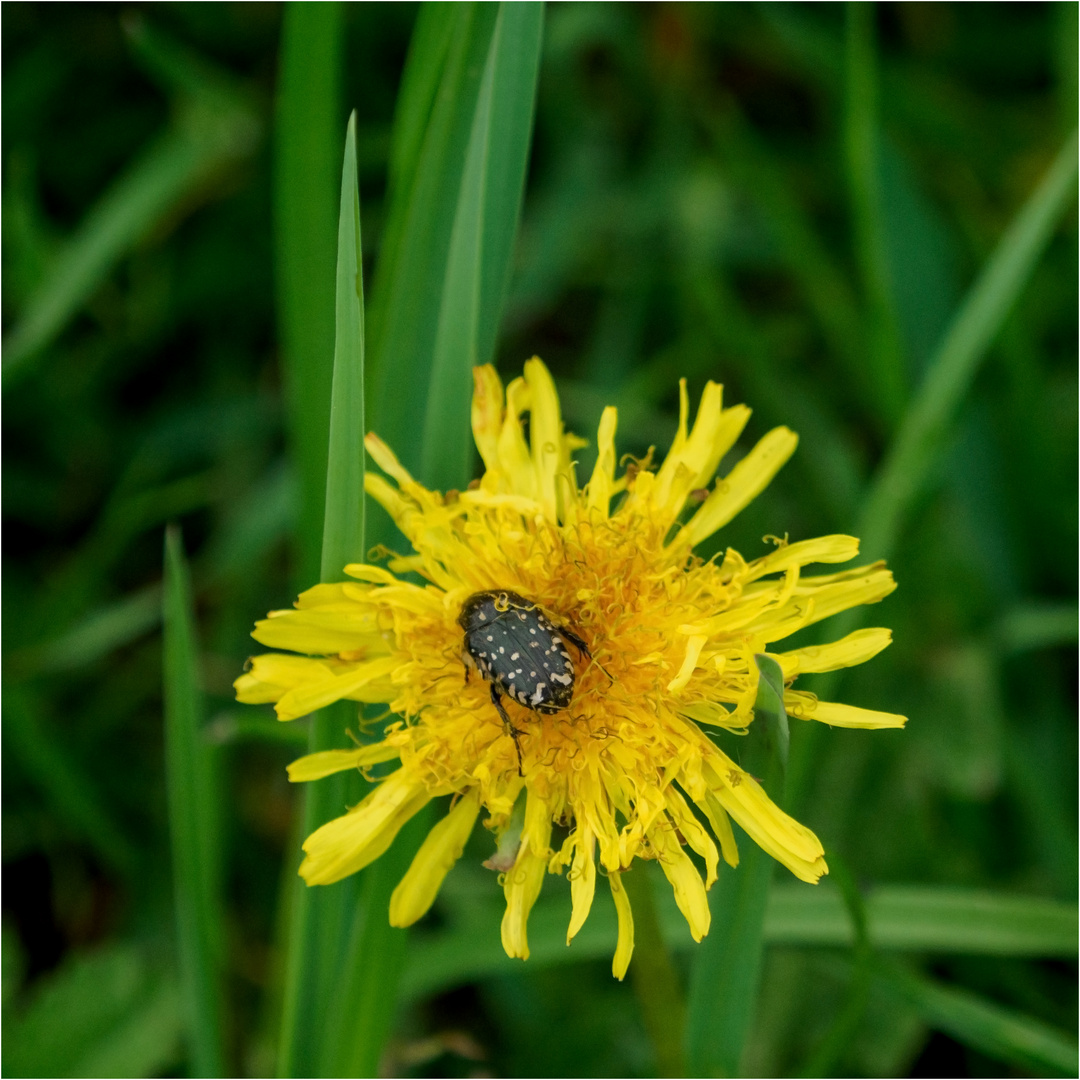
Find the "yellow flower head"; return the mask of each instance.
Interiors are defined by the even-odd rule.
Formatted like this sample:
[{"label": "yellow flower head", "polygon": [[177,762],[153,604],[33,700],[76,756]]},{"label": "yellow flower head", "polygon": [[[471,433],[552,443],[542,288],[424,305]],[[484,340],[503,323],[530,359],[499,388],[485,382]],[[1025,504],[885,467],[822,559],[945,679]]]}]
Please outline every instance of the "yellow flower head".
[{"label": "yellow flower head", "polygon": [[[735,867],[738,855],[730,820],[802,880],[814,882],[827,870],[817,836],[776,807],[756,781],[720,750],[706,732],[711,727],[743,732],[752,722],[759,675],[753,656],[808,625],[855,605],[879,601],[895,588],[881,563],[814,577],[802,573],[809,563],[846,563],[858,553],[858,540],[841,535],[778,545],[770,554],[749,563],[734,550],[705,563],[691,552],[759,494],[796,448],[796,435],[777,427],[706,493],[719,462],[737,440],[750,414],[746,406],[722,407],[722,387],[709,382],[691,429],[685,382],[680,386],[680,427],[661,467],[636,462],[616,477],[616,409],[607,407],[599,424],[597,465],[584,489],[579,488],[571,453],[584,443],[563,430],[555,385],[540,359],[532,359],[505,391],[493,367],[476,368],[471,426],[486,470],[476,487],[443,495],[420,486],[374,434],[365,440],[369,454],[391,481],[368,472],[365,490],[388,510],[416,553],[390,562],[390,570],[361,563],[344,568],[354,583],[319,585],[301,594],[294,610],[270,613],[252,635],[266,646],[291,651],[257,656],[235,686],[241,702],[274,702],[280,720],[296,719],[341,698],[386,705],[400,717],[375,745],[310,754],[289,767],[294,782],[397,759],[401,764],[358,804],[308,837],[300,873],[310,885],[332,883],[365,867],[386,850],[404,823],[435,796],[455,795],[448,814],[433,827],[391,899],[390,922],[409,926],[426,912],[484,808],[487,826],[503,837],[524,789],[520,841],[507,858],[502,942],[510,957],[528,957],[526,923],[545,874],[570,868],[572,903],[568,942],[584,923],[592,904],[599,861],[620,915],[614,974],[624,976],[633,946],[633,917],[619,876],[638,858],[659,860],[696,941],[710,929],[706,891],[715,880],[719,856]],[[491,696],[492,682],[468,673],[459,618],[467,598],[484,591],[516,593],[550,624],[581,640],[587,651],[567,646],[574,663],[571,701],[563,708],[540,713],[504,691],[505,724]],[[870,628],[831,644],[773,653],[789,686],[800,673],[827,671],[864,662],[889,644],[890,631]],[[821,701],[788,688],[783,701],[791,716],[847,727],[902,727],[904,717]],[[554,823],[570,829],[559,849],[551,847]],[[424,586],[401,580],[392,571],[422,575]],[[704,879],[684,848],[688,846],[704,860]]]}]

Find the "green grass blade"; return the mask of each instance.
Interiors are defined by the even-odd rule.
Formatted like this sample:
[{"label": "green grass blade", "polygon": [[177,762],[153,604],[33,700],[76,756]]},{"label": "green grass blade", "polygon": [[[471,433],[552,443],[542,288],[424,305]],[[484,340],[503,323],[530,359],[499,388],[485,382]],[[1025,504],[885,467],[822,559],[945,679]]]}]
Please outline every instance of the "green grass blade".
[{"label": "green grass blade", "polygon": [[182,991],[186,1010],[192,1075],[200,1076],[226,1076],[222,1037],[223,1005],[221,974],[223,951],[219,788],[215,769],[217,752],[203,736],[204,709],[198,671],[198,656],[191,585],[179,529],[171,525],[166,532],[163,611],[164,625],[164,683],[167,787]]},{"label": "green grass blade", "polygon": [[[915,886],[892,886],[873,889],[865,899],[869,942],[877,951],[1070,959],[1077,951],[1077,905],[1039,898],[968,890]],[[516,970],[490,929],[500,916],[497,898],[479,905],[470,893],[468,906],[445,905],[449,928],[415,936],[402,979],[402,994],[410,1000],[435,994],[456,985]],[[850,915],[836,887],[827,882],[817,886],[790,882],[773,884],[768,895],[763,932],[766,945],[814,948],[847,948],[855,942]],[[614,908],[597,904],[569,950],[564,936],[570,912],[564,901],[540,898],[529,919],[530,963],[538,967],[610,958],[615,948],[617,928]],[[683,915],[672,904],[659,906],[659,923],[668,949],[695,954],[701,949],[690,938]]]},{"label": "green grass blade", "polygon": [[335,338],[324,520],[321,559],[321,581],[345,581],[344,568],[347,563],[364,560],[366,553],[364,539],[365,404],[364,389],[365,351],[364,306],[361,253],[361,230],[356,151],[356,112],[349,117],[342,174],[337,241],[337,258],[335,284]]},{"label": "green grass blade", "polygon": [[[364,559],[364,329],[360,218],[356,155],[356,113],[348,123],[342,172],[335,285],[335,338],[326,476],[324,530],[321,557],[322,581],[342,581],[346,563]],[[346,940],[346,910],[356,890],[353,881],[311,890],[298,880],[294,890],[286,974],[279,1068],[281,1076],[313,1075],[337,1032],[327,1021],[336,994],[339,969]],[[339,813],[347,800],[347,778],[335,778],[304,787],[304,836]],[[308,749],[314,751],[339,745],[342,732],[356,716],[356,707],[344,702],[313,715]]]},{"label": "green grass blade", "polygon": [[282,350],[291,454],[298,479],[297,586],[304,589],[320,576],[334,341],[335,196],[339,179],[343,7],[338,2],[314,4],[288,3],[284,10],[274,146],[274,196],[278,322]]},{"label": "green grass blade", "polygon": [[878,967],[877,976],[896,994],[913,1006],[926,1024],[987,1055],[1031,1071],[1038,1076],[1076,1076],[1078,1069],[1078,1048],[1075,1039],[1045,1023],[990,1002],[966,990],[941,985],[890,964]]},{"label": "green grass blade", "polygon": [[[917,886],[882,886],[871,891],[866,898],[868,932],[872,945],[879,950],[984,955],[1045,957],[1073,957],[1077,948],[1077,906],[1043,898],[954,889]],[[811,887],[799,884],[777,885],[771,895],[766,924],[767,940],[776,944],[834,947],[853,944],[850,920],[839,895],[829,883]]]},{"label": "green grass blade", "polygon": [[500,314],[508,280],[513,243],[519,216],[532,124],[542,24],[542,7],[538,4],[502,4],[499,9],[478,96],[445,271],[424,428],[424,452],[420,461],[423,481],[443,491],[467,480],[472,456],[471,426],[462,420],[469,415],[472,388],[471,369],[492,359]]},{"label": "green grass blade", "polygon": [[[392,445],[408,469],[418,471],[424,443],[414,435],[419,418],[426,415],[452,236],[481,85],[499,8],[494,4],[455,4],[442,80],[427,125],[412,177],[400,176],[389,213],[385,242],[373,288],[369,325],[369,386],[371,394],[373,429]],[[414,124],[423,119],[413,111],[399,119]],[[416,137],[394,136],[395,147]]]},{"label": "green grass blade", "polygon": [[847,5],[845,120],[845,146],[856,255],[870,319],[870,347],[867,358],[874,387],[878,416],[894,424],[903,409],[905,394],[903,363],[886,249],[879,158],[878,86],[875,29],[876,6],[865,0],[851,0]]},{"label": "green grass blade", "polygon": [[864,552],[873,557],[889,557],[898,541],[903,518],[917,496],[939,452],[945,434],[999,328],[1024,287],[1072,193],[1077,171],[1077,133],[1073,133],[1033,194],[1016,215],[956,315],[929,365],[926,377],[909,406],[896,437],[872,485],[856,532],[862,539]]},{"label": "green grass blade", "polygon": [[833,851],[827,854],[830,867],[830,874],[842,897],[853,936],[852,968],[851,975],[842,1005],[835,1013],[826,1031],[806,1059],[798,1075],[806,1077],[834,1076],[837,1065],[852,1042],[862,1023],[866,1011],[872,974],[873,952],[868,933],[868,923],[865,903],[850,870],[842,858]]},{"label": "green grass blade", "polygon": [[761,970],[764,915],[774,861],[740,831],[740,865],[735,869],[721,867],[720,876],[709,897],[713,916],[711,931],[694,956],[689,989],[687,1024],[685,1035],[688,1075],[738,1076],[745,1041],[753,1016]]},{"label": "green grass blade", "polygon": [[410,42],[403,79],[396,104],[393,135],[388,165],[388,182],[391,192],[395,194],[402,181],[408,186],[414,178],[454,30],[455,20],[455,5],[448,3],[426,3],[421,6]]},{"label": "green grass blade", "polygon": [[1064,603],[1030,602],[1018,605],[1005,612],[996,624],[993,635],[1000,648],[1007,653],[1023,652],[1043,648],[1077,644],[1080,615],[1076,604]]},{"label": "green grass blade", "polygon": [[430,812],[422,811],[403,827],[390,850],[363,873],[360,896],[345,947],[337,998],[331,1016],[332,1029],[327,1040],[323,1071],[326,1075],[345,1077],[378,1075],[379,1063],[397,1011],[400,981],[407,954],[408,931],[391,927],[388,920],[389,898],[431,825]]},{"label": "green grass blade", "polygon": [[[741,832],[740,863],[734,870],[723,863],[709,902],[713,915],[711,930],[695,955],[690,981],[685,1039],[688,1075],[739,1076],[744,1045],[752,1022],[760,978],[764,943],[764,927],[774,860]],[[754,718],[743,764],[765,779],[765,788],[778,803],[782,799],[788,740],[788,722],[782,696],[783,679],[778,662],[763,654],[755,658],[761,673]]]},{"label": "green grass blade", "polygon": [[57,257],[53,267],[28,302],[26,310],[4,345],[3,374],[5,386],[17,375],[25,372],[42,349],[50,343],[102,282],[118,259],[165,213],[187,192],[205,165],[205,152],[184,133],[171,131],[140,156],[91,211]]},{"label": "green grass blade", "polygon": [[162,599],[160,586],[155,583],[88,614],[52,640],[21,650],[8,658],[6,666],[8,679],[25,677],[34,674],[68,671],[101,659],[113,650],[129,643],[156,627],[161,617]]}]

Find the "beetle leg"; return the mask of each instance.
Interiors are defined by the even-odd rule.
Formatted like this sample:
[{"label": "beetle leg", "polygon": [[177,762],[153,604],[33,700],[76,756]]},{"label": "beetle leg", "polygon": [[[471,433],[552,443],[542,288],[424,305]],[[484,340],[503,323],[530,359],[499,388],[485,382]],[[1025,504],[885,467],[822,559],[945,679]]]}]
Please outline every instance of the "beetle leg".
[{"label": "beetle leg", "polygon": [[517,755],[519,776],[523,776],[521,749],[518,737],[523,733],[514,726],[504,708],[497,685],[493,682],[489,683],[491,700],[504,724],[505,730],[513,739]]},{"label": "beetle leg", "polygon": [[566,627],[558,627],[557,632],[569,640],[579,651],[584,656],[588,659],[592,659],[591,653],[583,639],[572,631]]},{"label": "beetle leg", "polygon": [[470,671],[476,667],[476,661],[469,652],[467,648],[462,650],[461,657],[465,671],[464,673],[465,679],[465,683],[468,684],[470,676]]},{"label": "beetle leg", "polygon": [[613,678],[599,662],[594,660],[588,647],[582,638],[566,627],[558,627],[558,633],[570,641],[579,651],[585,658],[596,663],[608,678],[610,682],[614,682]]}]

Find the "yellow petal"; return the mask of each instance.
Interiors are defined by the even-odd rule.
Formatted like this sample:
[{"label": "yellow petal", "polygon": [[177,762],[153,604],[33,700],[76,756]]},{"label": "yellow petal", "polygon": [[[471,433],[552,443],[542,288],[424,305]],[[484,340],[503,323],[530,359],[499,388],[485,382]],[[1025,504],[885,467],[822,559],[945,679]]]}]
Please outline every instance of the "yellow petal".
[{"label": "yellow petal", "polygon": [[863,663],[879,653],[891,643],[891,630],[884,628],[869,628],[856,631],[835,642],[817,646],[810,646],[775,655],[775,659],[781,664],[786,680],[800,673],[820,673],[854,666]]},{"label": "yellow petal", "polygon": [[546,366],[536,356],[525,363],[525,378],[529,386],[531,399],[530,436],[532,459],[539,490],[538,495],[548,521],[555,523],[559,518],[559,506],[564,493],[558,477],[563,471],[561,448],[563,433],[557,392]]},{"label": "yellow petal", "polygon": [[827,871],[820,842],[812,832],[778,808],[753,778],[717,749],[705,773],[714,775],[710,789],[724,810],[737,821],[750,838],[802,880],[814,883]]},{"label": "yellow petal", "polygon": [[[298,609],[317,608],[343,604],[349,599],[342,583],[320,583],[301,592],[298,596],[294,606]],[[273,612],[270,617],[281,613]]]},{"label": "yellow petal", "polygon": [[384,508],[405,535],[410,536],[412,531],[410,522],[419,514],[416,504],[401,493],[399,489],[393,487],[382,477],[375,473],[369,471],[365,473],[364,482],[365,491]]},{"label": "yellow petal", "polygon": [[348,813],[323,825],[308,837],[303,846],[307,855],[300,868],[300,874],[309,885],[330,884],[362,869],[386,851],[404,823],[432,798],[422,779],[404,769],[400,769],[385,780],[368,796]]},{"label": "yellow petal", "polygon": [[290,782],[304,782],[320,779],[333,774],[351,769],[373,765],[398,758],[400,754],[400,747],[389,744],[385,741],[349,750],[342,749],[316,752],[305,756],[290,764],[287,769]]},{"label": "yellow petal", "polygon": [[708,933],[711,919],[705,888],[694,864],[677,840],[671,827],[666,820],[648,832],[650,841],[657,852],[662,870],[673,888],[677,905],[687,921],[695,941],[699,941]]},{"label": "yellow petal", "polygon": [[[746,627],[748,635],[766,632],[768,641],[780,640],[802,626],[810,625],[855,606],[878,602],[895,590],[896,586],[891,573],[880,563],[833,575],[801,578],[783,609],[769,609]],[[796,620],[794,626],[784,626],[790,615]],[[747,594],[756,586],[750,586],[743,594]],[[783,634],[775,632],[784,625]]]},{"label": "yellow petal", "polygon": [[321,682],[333,677],[333,669],[322,661],[306,657],[276,654],[262,654],[250,659],[248,671],[233,682],[239,702],[253,704],[275,702],[297,686]]},{"label": "yellow petal", "polygon": [[684,839],[704,860],[706,865],[705,889],[708,890],[716,880],[719,855],[716,846],[706,831],[691,811],[683,798],[674,788],[669,786],[665,791],[665,797],[668,814]]},{"label": "yellow petal", "polygon": [[527,924],[528,916],[539,894],[546,869],[547,859],[534,855],[525,844],[521,846],[514,866],[504,877],[504,893],[507,904],[501,926],[501,940],[506,954],[512,958],[528,959]]},{"label": "yellow petal", "polygon": [[572,906],[572,915],[567,934],[567,946],[578,932],[588,917],[594,899],[596,876],[596,869],[594,856],[595,838],[587,825],[579,825],[572,868],[570,873]]},{"label": "yellow petal", "polygon": [[527,959],[529,955],[526,928],[529,913],[538,896],[550,857],[549,845],[552,823],[551,806],[531,789],[527,794],[522,839],[514,865],[504,876],[504,893],[507,904],[501,927],[502,944],[509,957]]},{"label": "yellow petal", "polygon": [[654,510],[665,521],[674,521],[690,493],[710,482],[723,455],[734,444],[750,416],[750,411],[744,405],[725,410],[722,406],[722,386],[712,382],[707,384],[700,403],[693,428],[688,437],[685,433],[686,408],[685,379],[680,384],[680,428],[659,472],[652,498]]},{"label": "yellow petal", "polygon": [[678,673],[667,685],[668,692],[675,692],[684,688],[689,681],[696,667],[702,649],[708,639],[705,635],[690,635],[687,640],[686,650],[682,664]]},{"label": "yellow petal", "polygon": [[503,385],[494,367],[488,364],[473,368],[474,386],[471,409],[472,429],[477,448],[487,471],[497,471],[499,466],[498,444],[503,422],[504,404]]},{"label": "yellow petal", "polygon": [[764,489],[795,450],[798,440],[797,436],[786,427],[772,429],[753,449],[717,486],[690,520],[679,532],[669,547],[694,547],[731,520]]},{"label": "yellow petal", "polygon": [[749,564],[748,571],[748,580],[754,580],[768,574],[785,572],[791,566],[802,566],[814,563],[835,563],[846,562],[858,555],[859,542],[857,538],[841,534],[837,534],[781,545],[772,553]]},{"label": "yellow petal", "polygon": [[267,647],[298,652],[329,654],[358,651],[375,648],[381,653],[387,650],[379,632],[376,617],[371,609],[353,603],[329,607],[276,612],[270,618],[258,621],[251,636]]},{"label": "yellow petal", "polygon": [[610,502],[614,489],[614,476],[616,464],[616,453],[614,440],[617,426],[617,410],[611,406],[607,406],[602,414],[598,430],[597,444],[598,456],[588,487],[587,505],[591,509],[599,512],[606,518],[609,512]]},{"label": "yellow petal", "polygon": [[737,845],[729,817],[713,793],[710,791],[705,793],[705,798],[696,803],[705,814],[721,846],[721,851],[726,863],[733,868],[739,866],[739,855]]},{"label": "yellow petal", "polygon": [[634,926],[631,906],[624,887],[621,882],[620,873],[616,871],[609,871],[608,879],[618,918],[618,940],[612,967],[613,976],[622,981],[628,968],[634,949]]},{"label": "yellow petal", "polygon": [[446,875],[460,857],[475,823],[480,803],[477,788],[465,794],[442,820],[433,827],[414,858],[407,872],[393,892],[390,902],[390,924],[397,927],[411,926],[429,910]]},{"label": "yellow petal", "polygon": [[400,487],[411,486],[415,484],[413,477],[401,464],[397,457],[387,444],[374,433],[369,433],[364,440],[364,444],[369,454],[382,471],[397,481]]},{"label": "yellow petal", "polygon": [[522,845],[530,848],[533,854],[548,859],[552,821],[557,815],[553,806],[549,801],[530,790],[527,794],[521,837]]},{"label": "yellow petal", "polygon": [[531,455],[525,440],[520,418],[522,413],[531,407],[531,389],[523,378],[516,378],[506,387],[506,399],[507,405],[499,438],[498,449],[499,469],[506,482],[511,493],[535,500],[539,500],[539,489]]},{"label": "yellow petal", "polygon": [[784,706],[790,716],[800,719],[812,719],[836,727],[873,729],[886,728],[902,728],[907,723],[907,716],[865,709],[834,702],[819,701],[813,695],[798,691],[786,691],[784,697]]},{"label": "yellow petal", "polygon": [[401,664],[400,657],[390,656],[357,664],[349,670],[322,680],[295,687],[282,697],[275,707],[280,720],[293,719],[316,711],[335,701],[360,695],[365,687],[371,687],[373,695],[359,698],[360,700],[379,701],[388,700],[389,688],[381,681]]}]

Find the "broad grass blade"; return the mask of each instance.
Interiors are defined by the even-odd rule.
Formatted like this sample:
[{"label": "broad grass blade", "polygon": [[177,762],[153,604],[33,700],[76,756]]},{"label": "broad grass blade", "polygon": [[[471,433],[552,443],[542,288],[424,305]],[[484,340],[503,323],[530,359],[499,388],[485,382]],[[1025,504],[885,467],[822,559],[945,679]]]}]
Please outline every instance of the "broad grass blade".
[{"label": "broad grass blade", "polygon": [[472,385],[471,368],[491,360],[509,273],[513,242],[517,227],[531,133],[543,10],[539,4],[502,4],[499,9],[478,94],[445,271],[425,417],[421,476],[425,482],[442,491],[466,482],[472,458],[471,426],[462,420],[469,415]]},{"label": "broad grass blade", "polygon": [[[920,886],[892,886],[873,889],[866,898],[867,930],[872,947],[879,952],[1067,959],[1077,952],[1077,905],[1047,899],[981,891]],[[481,904],[470,893],[468,905],[458,909],[447,903],[448,927],[413,938],[402,979],[401,994],[410,1001],[430,996],[459,985],[517,971],[488,929],[501,916],[497,898]],[[837,888],[827,881],[816,887],[792,882],[774,884],[769,891],[763,930],[766,945],[813,949],[846,948],[854,943],[851,917]],[[568,950],[566,946],[566,911],[563,902],[540,898],[529,920],[530,965],[542,967],[610,958],[615,948],[617,929],[614,909],[597,905]],[[658,905],[659,925],[668,950],[698,953],[702,947],[691,940],[683,916],[673,903]]]},{"label": "broad grass blade", "polygon": [[[440,449],[455,448],[456,474],[442,464],[449,486],[465,482],[471,367],[492,357],[516,233],[531,135],[542,26],[542,4],[424,4],[419,15],[400,94],[391,147],[391,205],[369,313],[369,383],[372,426],[415,472],[425,458],[434,463]],[[437,426],[434,434],[416,438],[417,416]],[[421,475],[422,481],[439,487],[440,478]]]},{"label": "broad grass blade", "polygon": [[224,936],[222,924],[220,790],[216,767],[216,749],[205,739],[203,702],[198,671],[198,655],[191,584],[179,529],[170,525],[165,542],[164,625],[164,682],[167,786],[181,980],[186,1016],[192,1076],[226,1076],[222,1034],[223,1022],[222,963]]},{"label": "broad grass blade", "polygon": [[286,3],[284,11],[274,142],[274,200],[278,323],[282,351],[291,457],[298,479],[298,513],[296,587],[305,588],[319,578],[326,484],[334,334],[335,196],[339,179],[343,11],[341,3]]}]

